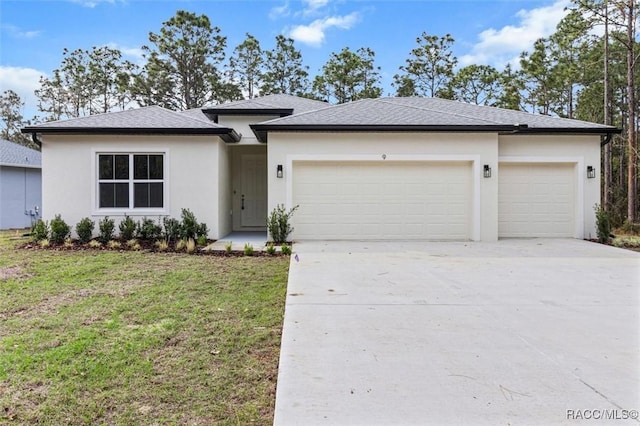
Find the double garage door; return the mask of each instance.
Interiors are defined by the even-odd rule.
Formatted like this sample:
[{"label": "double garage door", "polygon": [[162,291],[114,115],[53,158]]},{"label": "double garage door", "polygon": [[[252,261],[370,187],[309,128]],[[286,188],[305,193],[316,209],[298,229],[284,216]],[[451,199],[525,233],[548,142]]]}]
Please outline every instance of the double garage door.
[{"label": "double garage door", "polygon": [[294,162],[293,202],[301,207],[295,214],[295,237],[300,240],[309,239],[402,239],[439,240],[446,239],[465,240],[470,238],[472,186],[471,162],[350,162]]},{"label": "double garage door", "polygon": [[[464,161],[440,161],[436,162],[414,161],[325,161],[317,162],[295,161],[293,167],[293,204],[300,206],[294,217],[296,240],[330,239],[358,240],[470,240],[473,228],[473,196],[474,180],[472,163]],[[500,237],[572,237],[574,233],[575,197],[574,167],[570,164],[536,164],[500,163],[498,220]]]}]

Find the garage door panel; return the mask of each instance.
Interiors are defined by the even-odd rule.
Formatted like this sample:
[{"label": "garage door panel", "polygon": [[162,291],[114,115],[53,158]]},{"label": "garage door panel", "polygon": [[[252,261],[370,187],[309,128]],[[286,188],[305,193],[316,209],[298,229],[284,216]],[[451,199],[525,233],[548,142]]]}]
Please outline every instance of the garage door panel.
[{"label": "garage door panel", "polygon": [[[294,217],[294,239],[469,239],[471,223],[470,219],[472,186],[471,162],[295,162],[293,176],[293,203],[301,206]],[[326,191],[330,187],[336,188],[333,193]]]},{"label": "garage door panel", "polygon": [[575,232],[576,198],[576,188],[575,165],[568,163],[500,163],[499,168],[499,237],[573,237]]}]

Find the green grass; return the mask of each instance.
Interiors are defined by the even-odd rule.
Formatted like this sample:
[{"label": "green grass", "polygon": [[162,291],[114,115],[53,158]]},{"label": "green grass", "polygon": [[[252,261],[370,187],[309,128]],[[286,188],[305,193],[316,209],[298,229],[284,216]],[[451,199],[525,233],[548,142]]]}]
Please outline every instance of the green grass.
[{"label": "green grass", "polygon": [[24,241],[9,240],[9,232],[0,235],[0,424],[84,425],[89,424],[127,425],[150,424],[272,424],[280,338],[288,269],[288,257],[220,257],[162,253],[94,251],[25,250],[15,248]]}]

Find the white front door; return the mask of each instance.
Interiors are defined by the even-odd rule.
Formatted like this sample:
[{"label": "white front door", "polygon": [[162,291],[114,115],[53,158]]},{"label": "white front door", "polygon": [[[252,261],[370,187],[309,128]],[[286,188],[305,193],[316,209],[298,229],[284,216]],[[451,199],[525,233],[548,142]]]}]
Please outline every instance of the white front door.
[{"label": "white front door", "polygon": [[243,227],[265,227],[267,219],[267,180],[266,159],[265,155],[246,154],[241,156],[241,214],[240,225]]}]

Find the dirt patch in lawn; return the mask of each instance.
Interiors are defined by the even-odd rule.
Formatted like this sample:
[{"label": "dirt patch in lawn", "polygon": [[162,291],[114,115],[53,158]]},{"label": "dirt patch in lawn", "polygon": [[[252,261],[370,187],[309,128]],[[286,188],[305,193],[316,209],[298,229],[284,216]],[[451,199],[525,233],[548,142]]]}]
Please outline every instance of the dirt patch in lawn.
[{"label": "dirt patch in lawn", "polygon": [[26,273],[22,267],[18,266],[9,266],[0,268],[0,281],[12,279],[24,279],[29,278],[33,275]]}]

